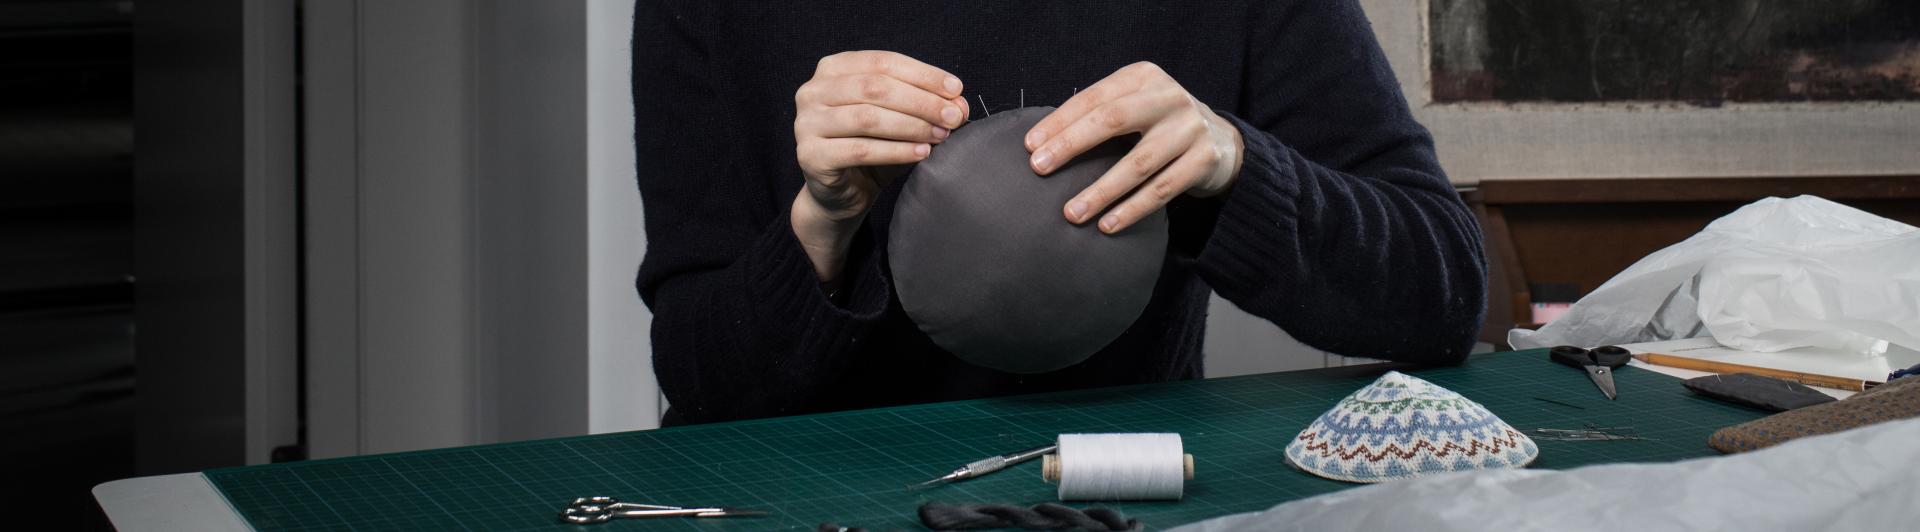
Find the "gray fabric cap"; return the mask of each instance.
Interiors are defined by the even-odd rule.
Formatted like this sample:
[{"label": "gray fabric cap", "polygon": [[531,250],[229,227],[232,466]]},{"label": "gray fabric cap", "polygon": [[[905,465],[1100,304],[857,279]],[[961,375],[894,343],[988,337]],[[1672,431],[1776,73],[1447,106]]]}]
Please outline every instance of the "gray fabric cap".
[{"label": "gray fabric cap", "polygon": [[888,258],[897,294],[908,316],[941,348],[974,365],[1014,373],[1040,373],[1061,369],[1086,360],[1130,327],[1150,301],[1167,246],[1169,224],[1161,210],[1116,235],[1103,235],[1093,223],[1074,226],[1063,217],[1063,205],[1121,159],[1134,142],[1131,137],[1110,141],[1079,157],[1048,177],[1037,176],[1028,165],[1023,136],[1054,108],[1030,107],[995,113],[956,130],[907,176],[891,221],[888,238]]}]

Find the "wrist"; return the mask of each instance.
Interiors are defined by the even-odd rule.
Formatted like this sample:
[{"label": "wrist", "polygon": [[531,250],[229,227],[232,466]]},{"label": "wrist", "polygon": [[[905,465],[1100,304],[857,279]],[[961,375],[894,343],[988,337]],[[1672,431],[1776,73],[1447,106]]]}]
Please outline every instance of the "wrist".
[{"label": "wrist", "polygon": [[1243,135],[1234,123],[1214,113],[1208,113],[1208,120],[1211,126],[1210,130],[1217,132],[1215,143],[1219,159],[1214,173],[1199,186],[1191,190],[1195,197],[1211,197],[1226,193],[1238,179],[1244,160],[1245,145]]},{"label": "wrist", "polygon": [[812,263],[821,283],[834,283],[838,278],[855,235],[863,222],[864,215],[838,220],[826,215],[826,211],[816,202],[806,190],[802,189],[795,199],[790,212],[790,223],[795,236]]}]

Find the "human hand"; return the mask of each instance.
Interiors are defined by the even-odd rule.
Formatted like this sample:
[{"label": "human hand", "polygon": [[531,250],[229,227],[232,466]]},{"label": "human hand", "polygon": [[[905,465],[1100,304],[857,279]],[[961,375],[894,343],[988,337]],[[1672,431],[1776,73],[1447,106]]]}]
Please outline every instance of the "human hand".
[{"label": "human hand", "polygon": [[823,283],[836,277],[852,238],[877,195],[879,186],[874,177],[875,167],[919,162],[967,118],[969,106],[961,95],[961,80],[944,71],[898,53],[883,51],[850,51],[821,58],[813,77],[795,92],[796,118],[794,124],[797,159],[807,182],[791,209],[791,220],[796,236],[808,253]]},{"label": "human hand", "polygon": [[1238,177],[1244,143],[1237,128],[1197,100],[1156,64],[1141,61],[1123,68],[1078,93],[1034,126],[1024,138],[1034,172],[1046,176],[1077,156],[1113,137],[1140,132],[1142,137],[1129,153],[1094,183],[1062,207],[1067,220],[1076,224],[1086,223],[1105,210],[1097,227],[1108,235],[1124,229],[1161,208],[1181,193],[1203,198],[1225,192]]}]

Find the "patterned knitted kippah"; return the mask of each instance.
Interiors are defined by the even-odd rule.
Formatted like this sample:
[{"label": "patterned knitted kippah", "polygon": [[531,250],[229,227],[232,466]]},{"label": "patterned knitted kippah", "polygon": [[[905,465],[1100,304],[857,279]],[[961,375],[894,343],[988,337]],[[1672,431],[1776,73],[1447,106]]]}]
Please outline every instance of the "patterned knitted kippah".
[{"label": "patterned knitted kippah", "polygon": [[1881,385],[1843,400],[1795,409],[1717,431],[1708,438],[1708,445],[1724,453],[1734,453],[1765,448],[1796,438],[1826,434],[1893,420],[1920,416],[1920,377],[1906,377]]},{"label": "patterned knitted kippah", "polygon": [[1532,462],[1540,453],[1535,443],[1477,403],[1427,381],[1397,372],[1390,372],[1350,395],[1307,427],[1284,450],[1292,465],[1315,475],[1342,481],[1369,483],[1463,470],[1520,468]]}]

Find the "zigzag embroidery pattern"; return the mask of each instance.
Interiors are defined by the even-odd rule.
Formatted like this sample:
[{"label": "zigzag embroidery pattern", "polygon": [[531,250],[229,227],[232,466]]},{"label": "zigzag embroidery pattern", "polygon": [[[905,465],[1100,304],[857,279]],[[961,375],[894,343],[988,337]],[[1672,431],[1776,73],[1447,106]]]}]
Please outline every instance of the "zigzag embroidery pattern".
[{"label": "zigzag embroidery pattern", "polygon": [[1414,409],[1427,410],[1466,410],[1460,399],[1404,399],[1391,402],[1373,402],[1354,400],[1350,398],[1338,405],[1351,412],[1371,414],[1385,413],[1396,414]]},{"label": "zigzag embroidery pattern", "polygon": [[1388,403],[1369,403],[1369,401],[1355,401],[1349,398],[1348,401],[1340,401],[1340,409],[1349,413],[1368,413],[1373,416],[1377,413],[1388,413],[1388,415],[1399,415],[1408,411],[1471,411],[1464,399],[1402,399]]},{"label": "zigzag embroidery pattern", "polygon": [[1464,437],[1489,437],[1488,431],[1498,429],[1501,425],[1497,419],[1486,416],[1461,415],[1457,417],[1437,413],[1432,420],[1418,412],[1407,417],[1404,422],[1398,418],[1387,418],[1376,424],[1371,417],[1342,415],[1338,417],[1325,416],[1308,429],[1317,429],[1330,433],[1342,440],[1352,440],[1367,439],[1376,441],[1389,438],[1404,441],[1430,434],[1434,434],[1458,439]]},{"label": "zigzag embroidery pattern", "polygon": [[1482,449],[1492,453],[1500,453],[1503,447],[1510,449],[1519,449],[1524,435],[1512,430],[1506,430],[1504,438],[1492,438],[1490,445],[1483,446],[1478,440],[1472,440],[1466,448],[1449,441],[1440,446],[1436,446],[1425,440],[1418,441],[1411,448],[1403,449],[1397,444],[1389,444],[1377,453],[1363,443],[1351,449],[1332,450],[1332,441],[1319,441],[1318,432],[1309,430],[1299,435],[1298,439],[1305,444],[1305,450],[1317,453],[1322,457],[1337,455],[1345,461],[1361,455],[1369,462],[1379,462],[1390,454],[1401,459],[1410,459],[1418,455],[1422,448],[1431,451],[1434,456],[1444,458],[1455,452],[1464,452],[1466,456],[1475,457]]}]

